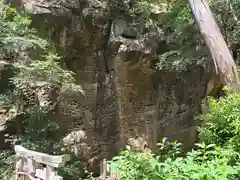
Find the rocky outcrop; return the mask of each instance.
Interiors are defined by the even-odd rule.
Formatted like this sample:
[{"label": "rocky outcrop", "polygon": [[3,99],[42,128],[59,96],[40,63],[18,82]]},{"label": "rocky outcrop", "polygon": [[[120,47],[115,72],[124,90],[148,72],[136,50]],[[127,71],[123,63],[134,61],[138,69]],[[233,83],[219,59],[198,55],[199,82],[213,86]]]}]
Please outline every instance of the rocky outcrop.
[{"label": "rocky outcrop", "polygon": [[0,89],[0,93],[2,93],[8,89],[9,88],[10,88],[8,81],[8,80],[12,75],[12,66],[10,62],[6,61],[6,58],[5,57],[1,57],[1,51],[0,54],[0,87],[1,87]]},{"label": "rocky outcrop", "polygon": [[[186,147],[191,147],[196,140],[197,136],[197,129],[198,122],[192,119],[201,112],[200,104],[205,95],[205,88],[208,80],[208,76],[203,67],[196,67],[183,74],[163,72],[157,72],[154,68],[156,60],[153,55],[155,54],[159,44],[161,40],[158,33],[153,33],[150,37],[146,34],[138,40],[127,40],[121,44],[114,59],[115,83],[117,91],[116,91],[118,103],[120,122],[120,131],[122,135],[121,139],[127,140],[133,143],[133,138],[140,143],[137,149],[141,149],[148,148],[155,149],[158,141],[165,136],[169,137],[171,139],[176,139],[184,143]],[[150,47],[146,46],[150,43]],[[132,146],[136,146],[135,142]]]},{"label": "rocky outcrop", "polygon": [[[9,115],[7,104],[7,100],[5,96],[0,96],[0,149],[8,148],[5,142],[5,141],[7,138],[7,132],[10,131],[12,132],[16,132],[16,126],[14,126]],[[7,59],[4,52],[0,51],[0,93],[4,93],[4,92],[8,91],[8,88],[11,88],[9,84],[9,79],[12,75],[12,65]]]},{"label": "rocky outcrop", "polygon": [[[158,53],[167,47],[161,46],[164,39],[161,31],[156,27],[146,28],[141,24],[136,26],[126,19],[111,17],[110,2],[102,0],[60,0],[56,1],[36,0],[13,0],[13,5],[26,11],[33,19],[32,26],[36,28],[41,36],[49,38],[53,41],[59,54],[63,56],[68,68],[76,73],[76,82],[83,87],[84,94],[69,93],[61,94],[60,98],[55,98],[58,103],[55,107],[56,115],[61,125],[62,135],[66,135],[63,142],[74,146],[76,154],[81,156],[94,166],[104,157],[110,158],[128,143],[136,149],[142,151],[156,148],[156,144],[162,137],[167,136],[171,139],[181,140],[189,148],[196,139],[198,122],[194,120],[194,116],[199,115],[201,102],[205,95],[205,88],[208,81],[208,73],[201,67],[196,66],[185,73],[160,72],[155,69]],[[156,12],[152,15],[155,18],[163,14]]]}]

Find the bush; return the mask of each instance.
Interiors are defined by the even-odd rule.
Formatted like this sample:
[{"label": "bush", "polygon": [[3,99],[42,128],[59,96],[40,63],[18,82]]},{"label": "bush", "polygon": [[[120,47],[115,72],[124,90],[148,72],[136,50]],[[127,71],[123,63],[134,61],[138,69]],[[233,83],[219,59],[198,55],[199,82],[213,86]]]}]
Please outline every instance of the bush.
[{"label": "bush", "polygon": [[172,142],[167,140],[167,139],[165,136],[162,140],[162,142],[157,144],[158,149],[157,149],[156,153],[160,159],[159,160],[163,161],[169,158],[174,159],[183,155],[183,147],[182,143],[180,143],[176,141]]},{"label": "bush", "polygon": [[129,150],[125,150],[127,151],[122,151],[119,156],[114,157],[110,164],[111,166],[111,170],[114,172],[119,172],[121,175],[121,179],[127,180],[148,179],[157,179],[158,175],[156,170],[155,172],[155,169],[158,163],[157,159],[155,159],[153,154],[149,153],[140,153]]},{"label": "bush", "polygon": [[121,178],[125,180],[136,180],[140,179],[149,180],[155,179],[162,180],[171,180],[175,179],[188,180],[219,180],[236,179],[240,169],[240,166],[236,165],[228,165],[231,161],[233,155],[239,155],[232,150],[228,149],[223,149],[213,144],[207,145],[203,144],[197,144],[197,149],[191,152],[187,153],[186,157],[177,157],[177,155],[175,160],[169,156],[166,160],[162,161],[163,158],[160,156],[167,156],[167,154],[156,155],[149,153],[142,153],[136,152],[129,150],[121,152],[120,156],[114,157],[110,164],[112,171],[121,173]]},{"label": "bush", "polygon": [[240,94],[238,93],[233,93],[228,90],[227,95],[217,100],[212,98],[209,98],[209,111],[204,114],[199,119],[203,120],[203,124],[201,128],[200,129],[200,135],[199,135],[201,140],[206,142],[207,143],[213,143],[218,144],[222,146],[232,148],[238,152],[240,152],[240,108],[239,110],[240,104]]}]

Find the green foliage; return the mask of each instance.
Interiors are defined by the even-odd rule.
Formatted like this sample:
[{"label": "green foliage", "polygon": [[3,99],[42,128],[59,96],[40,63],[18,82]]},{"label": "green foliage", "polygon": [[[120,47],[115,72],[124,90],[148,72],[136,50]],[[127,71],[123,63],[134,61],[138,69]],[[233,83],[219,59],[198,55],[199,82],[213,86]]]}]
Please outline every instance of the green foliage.
[{"label": "green foliage", "polygon": [[162,179],[175,179],[182,178],[180,179],[199,180],[206,180],[210,179],[217,180],[226,180],[238,174],[239,166],[232,166],[228,165],[230,160],[232,151],[227,149],[220,149],[219,147],[215,147],[211,145],[208,145],[214,148],[213,149],[204,151],[201,149],[193,150],[187,154],[186,158],[178,158],[175,160],[169,159],[165,161],[159,169],[162,177]]},{"label": "green foliage", "polygon": [[[230,163],[232,164],[239,163],[239,156],[240,148],[239,144],[240,142],[239,119],[240,113],[239,109],[240,101],[240,93],[233,93],[230,88],[225,88],[226,95],[218,99],[214,99],[209,97],[208,101],[209,103],[209,110],[199,117],[203,121],[200,130],[200,135],[199,133],[200,140],[208,143],[212,143],[219,144],[223,147],[232,151],[236,152],[238,153],[229,152],[231,155]],[[204,143],[202,146],[203,152],[206,151],[207,146]],[[240,179],[239,175],[237,176],[233,176],[232,179]],[[238,173],[240,172],[238,168]]]},{"label": "green foliage", "polygon": [[7,92],[4,94],[0,94],[0,106],[3,107],[10,107],[12,103],[12,98],[11,94],[13,94],[11,92]]},{"label": "green foliage", "polygon": [[239,22],[240,14],[239,8],[240,6],[240,1],[238,0],[212,0],[210,1],[211,5],[211,8],[215,13],[216,18],[219,26],[220,26],[223,36],[224,34],[225,39],[234,55],[234,57],[238,64],[239,64],[240,60],[239,52],[240,38],[240,20]]},{"label": "green foliage", "polygon": [[10,178],[13,174],[12,175],[14,164],[14,157],[13,152],[9,151],[0,151],[0,179],[3,180],[9,180],[9,176]]},{"label": "green foliage", "polygon": [[49,152],[56,153],[60,150],[59,143],[56,142],[53,135],[58,131],[59,125],[56,119],[49,113],[47,113],[39,108],[39,107],[35,105],[36,106],[30,107],[25,109],[25,121],[24,123],[28,124],[25,127],[24,133],[21,134],[16,137],[16,141],[25,147],[30,149],[47,153]]},{"label": "green foliage", "polygon": [[[13,54],[15,58],[13,64],[16,70],[17,74],[13,77],[13,81],[16,86],[16,89],[23,89],[20,86],[30,82],[39,81],[43,81],[50,82],[56,84],[61,84],[64,88],[72,86],[75,82],[72,72],[62,68],[61,66],[63,63],[56,53],[50,48],[50,44],[45,40],[41,38],[36,35],[36,30],[29,27],[31,20],[26,16],[19,13],[14,9],[7,6],[1,12],[0,23],[1,27],[0,38],[0,47],[6,50],[8,54]],[[21,55],[25,57],[19,61]]]},{"label": "green foliage", "polygon": [[128,151],[122,151],[119,156],[114,157],[112,161],[111,162],[111,170],[114,172],[120,172],[121,176],[122,179],[126,180],[149,179],[157,179],[157,172],[155,171],[155,167],[158,162],[154,157],[154,155],[149,153],[139,153],[132,151],[126,150]]},{"label": "green foliage", "polygon": [[[177,0],[133,0],[121,0],[119,1],[113,1],[113,14],[117,14],[115,18],[121,18],[129,20],[138,24],[144,25],[145,29],[162,29],[165,34],[165,40],[169,46],[166,51],[159,53],[158,56],[159,61],[156,67],[159,70],[169,72],[184,72],[193,67],[194,66],[201,66],[205,67],[206,61],[209,57],[205,46],[204,45],[199,31],[194,23],[187,1]],[[155,10],[161,11],[161,15],[157,18],[155,17],[159,15],[153,15]]]},{"label": "green foliage", "polygon": [[210,143],[214,143],[219,144],[223,146],[228,146],[239,152],[240,152],[240,113],[239,109],[240,103],[240,94],[236,93],[228,92],[227,95],[217,100],[212,98],[209,98],[209,112],[207,112],[200,117],[203,121],[203,125],[201,129],[200,130],[200,138],[204,141]]},{"label": "green foliage", "polygon": [[[219,180],[236,179],[240,169],[239,165],[229,165],[229,163],[233,154],[237,154],[233,151],[228,149],[222,149],[219,147],[212,144],[208,145],[202,144],[197,144],[199,148],[188,153],[187,153],[186,157],[181,157],[171,158],[172,154],[168,154],[168,151],[159,155],[156,155],[148,153],[141,153],[128,150],[121,152],[120,156],[114,157],[110,163],[112,170],[116,172],[120,172],[122,179],[131,180],[143,179],[146,180],[150,179],[169,180],[175,179],[190,180]],[[162,160],[167,157],[169,157],[165,160]],[[164,158],[160,157],[164,155]],[[178,143],[174,143],[177,148],[176,144]]]},{"label": "green foliage", "polygon": [[112,4],[113,11],[116,11],[117,13],[117,18],[120,18],[119,16],[122,15],[125,17],[120,17],[123,18],[128,19],[138,23],[141,22],[146,22],[150,15],[150,2],[152,1],[146,0],[121,0],[117,1],[113,1]]},{"label": "green foliage", "polygon": [[82,163],[80,162],[79,158],[78,158],[74,155],[70,153],[70,151],[65,151],[68,152],[70,154],[71,154],[71,160],[68,162],[67,162],[65,166],[58,169],[58,174],[63,177],[67,179],[68,180],[79,180],[79,178],[83,176],[84,172],[84,168]]},{"label": "green foliage", "polygon": [[164,14],[164,18],[163,18],[157,22],[159,27],[161,27],[165,34],[167,46],[168,46],[167,51],[161,52],[158,56],[159,61],[156,67],[159,70],[169,72],[184,72],[190,69],[194,66],[201,66],[205,67],[206,63],[208,59],[208,54],[206,48],[203,43],[200,33],[198,29],[194,23],[187,1],[179,1],[181,0],[174,1],[168,0],[170,1],[162,1],[161,4],[166,4],[165,7],[167,7]]},{"label": "green foliage", "polygon": [[[204,66],[206,59],[205,57],[198,55],[200,56],[193,55],[191,51],[186,51],[182,50],[180,53],[180,51],[172,50],[173,51],[169,51],[160,55],[159,56],[159,61],[156,65],[156,67],[158,70],[170,72],[182,72],[186,71],[192,67],[193,66],[199,65]],[[189,54],[190,53],[192,54]]]},{"label": "green foliage", "polygon": [[[1,29],[0,34],[0,50],[4,52],[14,67],[14,74],[11,80],[15,88],[4,94],[0,94],[0,103],[1,107],[7,108],[10,116],[16,117],[19,115],[23,115],[24,130],[17,135],[13,137],[14,141],[12,142],[20,144],[29,149],[52,154],[63,154],[67,152],[61,149],[61,145],[59,142],[59,137],[57,133],[59,129],[59,123],[52,111],[41,109],[38,101],[34,99],[30,102],[30,97],[26,97],[26,94],[33,94],[36,89],[29,88],[29,85],[39,82],[44,82],[61,88],[61,92],[71,90],[81,91],[81,88],[75,84],[74,74],[72,72],[65,69],[64,63],[54,50],[54,48],[50,48],[50,43],[47,41],[37,36],[36,30],[29,27],[31,23],[30,18],[25,15],[18,12],[14,9],[7,6],[0,10],[0,25]],[[59,170],[66,179],[73,180],[80,176],[82,167],[78,159],[74,158],[64,169]],[[4,178],[10,179],[12,167],[11,169],[8,159],[10,156],[4,151],[0,158],[0,180],[3,174]],[[7,172],[4,175],[3,172]]]},{"label": "green foliage", "polygon": [[173,141],[168,141],[166,137],[163,138],[161,143],[157,143],[157,145],[158,149],[157,149],[156,153],[159,157],[160,159],[161,157],[161,161],[168,159],[166,158],[176,159],[176,158],[181,156],[182,154],[183,156],[183,145],[180,143],[176,141],[172,142]]},{"label": "green foliage", "polygon": [[[62,69],[59,64],[60,57],[56,55],[52,54],[47,55],[42,58],[44,59],[32,61],[25,65],[21,65],[17,66],[20,67],[19,70],[18,76],[19,80],[23,78],[24,78],[24,80],[28,82],[31,81],[45,81],[50,82],[56,84],[70,83],[74,82],[74,79],[72,75],[73,73],[69,71],[65,70]],[[13,84],[18,84],[18,81]]]},{"label": "green foliage", "polygon": [[[207,62],[211,59],[201,36],[199,29],[194,22],[189,8],[188,1],[176,0],[163,0],[158,2],[161,4],[166,4],[166,10],[163,19],[157,23],[162,28],[165,33],[167,43],[175,46],[168,51],[160,54],[159,57],[159,62],[157,68],[162,71],[166,71],[183,72],[187,70],[193,66],[198,65],[205,66],[206,62]],[[211,0],[210,3],[211,9],[225,39],[233,54],[235,60],[239,65],[240,59],[239,53],[240,45],[240,20],[240,13],[239,9],[240,5],[240,0]]]},{"label": "green foliage", "polygon": [[16,9],[7,6],[6,5],[2,11],[1,9],[0,15],[1,13],[0,20],[0,25],[1,29],[0,34],[0,46],[1,46],[9,53],[13,53],[17,54],[25,50],[29,50],[27,49],[32,48],[36,51],[38,48],[45,49],[48,45],[47,41],[42,39],[36,35],[36,30],[29,28],[30,23],[31,25],[31,20],[27,17],[20,14],[16,12]]},{"label": "green foliage", "polygon": [[[197,39],[199,39],[199,33],[193,34],[193,32],[197,32],[194,25],[189,6],[186,2],[187,1],[174,1],[176,2],[169,1],[169,9],[167,13],[166,12],[166,17],[162,23],[163,23],[163,27],[166,32],[168,37],[170,41],[173,41],[185,46]],[[195,39],[190,39],[190,38],[194,38]]]},{"label": "green foliage", "polygon": [[36,60],[28,62],[24,64],[18,64],[16,62],[16,69],[18,69],[18,73],[13,77],[13,84],[15,85],[16,89],[22,89],[27,88],[27,87],[30,83],[42,81],[44,82],[48,82],[52,84],[59,85],[61,86],[63,91],[68,90],[75,90],[83,92],[82,91],[81,87],[75,85],[74,73],[71,71],[66,70],[61,68],[60,64],[60,60],[61,58],[54,54],[50,53],[46,55],[40,60]]}]

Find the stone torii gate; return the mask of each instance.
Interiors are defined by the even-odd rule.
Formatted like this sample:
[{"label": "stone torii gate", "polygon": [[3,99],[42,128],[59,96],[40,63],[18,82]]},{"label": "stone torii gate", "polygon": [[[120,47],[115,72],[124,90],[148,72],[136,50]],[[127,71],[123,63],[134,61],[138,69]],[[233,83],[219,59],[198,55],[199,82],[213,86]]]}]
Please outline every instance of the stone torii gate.
[{"label": "stone torii gate", "polygon": [[16,155],[17,160],[16,165],[16,176],[15,180],[63,180],[63,178],[57,175],[56,171],[54,171],[54,168],[56,168],[64,166],[66,162],[70,160],[70,155],[55,156],[37,152],[29,150],[17,144],[14,148]]}]

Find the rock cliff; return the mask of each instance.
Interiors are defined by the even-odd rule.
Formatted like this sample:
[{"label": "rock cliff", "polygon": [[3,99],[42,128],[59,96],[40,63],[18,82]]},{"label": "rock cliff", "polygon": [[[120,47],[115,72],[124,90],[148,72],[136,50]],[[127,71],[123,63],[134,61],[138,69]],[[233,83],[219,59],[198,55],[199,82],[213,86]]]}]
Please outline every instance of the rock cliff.
[{"label": "rock cliff", "polygon": [[[75,72],[77,83],[83,87],[84,95],[65,93],[59,98],[53,98],[56,115],[61,125],[61,136],[66,144],[70,144],[74,146],[77,154],[84,158],[90,163],[96,164],[103,157],[109,158],[116,154],[123,147],[128,144],[141,151],[150,149],[154,150],[156,144],[162,137],[167,136],[171,139],[176,139],[183,142],[187,147],[191,147],[197,137],[197,128],[198,122],[193,118],[201,112],[201,101],[205,96],[207,84],[209,80],[209,73],[202,66],[196,66],[183,73],[156,71],[157,56],[169,48],[159,27],[144,27],[144,24],[136,24],[120,15],[116,16],[111,5],[111,0],[13,0],[12,5],[27,12],[32,18],[32,26],[37,29],[40,36],[51,39],[58,52],[64,59],[69,69]],[[157,18],[161,16],[161,12],[152,11],[152,17]],[[0,62],[0,74],[4,73],[5,64]],[[41,91],[37,94],[41,97]]]}]

